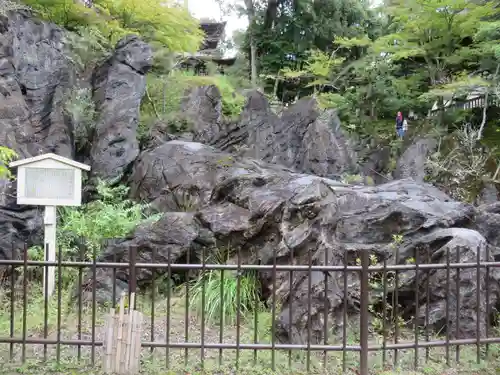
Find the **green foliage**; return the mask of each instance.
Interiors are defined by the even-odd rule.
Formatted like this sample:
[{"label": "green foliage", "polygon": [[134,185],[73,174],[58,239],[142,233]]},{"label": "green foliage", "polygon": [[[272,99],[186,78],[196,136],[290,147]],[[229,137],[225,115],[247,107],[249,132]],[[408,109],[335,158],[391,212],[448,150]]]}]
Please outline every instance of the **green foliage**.
[{"label": "green foliage", "polygon": [[[235,324],[239,312],[241,318],[244,318],[250,311],[259,310],[262,306],[260,300],[260,285],[257,276],[254,272],[249,272],[239,276],[236,271],[224,270],[209,270],[199,276],[199,278],[192,281],[189,289],[191,294],[190,299],[190,305],[196,307],[197,311],[200,317],[203,313],[206,321],[217,324],[222,321],[224,325],[227,324]],[[225,258],[222,250],[217,250],[212,258],[215,263],[223,264],[227,263],[227,253]]]},{"label": "green foliage", "polygon": [[131,231],[140,223],[146,220],[153,220],[157,218],[157,215],[148,217],[144,213],[147,206],[135,203],[127,198],[129,188],[124,186],[110,187],[106,185],[103,181],[99,181],[97,187],[99,198],[78,208],[60,208],[58,214],[60,221],[58,232],[58,242],[66,252],[75,253],[74,245],[83,239],[90,253],[86,255],[90,257],[94,250],[99,250],[103,240],[123,237]]},{"label": "green foliage", "polygon": [[95,122],[97,118],[97,114],[95,109],[95,105],[92,99],[92,93],[90,89],[86,88],[75,88],[69,92],[68,99],[64,102],[64,112],[71,118],[73,125],[73,129],[75,142],[78,148],[80,149],[88,145],[91,140],[92,132],[95,127]]},{"label": "green foliage", "polygon": [[184,51],[195,52],[202,41],[203,35],[197,20],[192,17],[186,9],[173,3],[157,0],[94,0],[92,9],[86,8],[82,3],[71,0],[22,0],[25,4],[29,5],[43,17],[70,30],[76,30],[80,27],[95,27],[113,44],[126,34],[138,34],[146,40],[165,46],[172,50],[180,52]]},{"label": "green foliage", "polygon": [[142,137],[148,134],[149,130],[154,124],[158,122],[166,124],[166,131],[175,133],[189,130],[190,125],[181,112],[181,102],[185,95],[188,89],[200,86],[215,85],[220,91],[222,99],[222,113],[229,118],[237,117],[241,112],[245,101],[243,96],[232,86],[230,76],[216,74],[211,76],[197,76],[185,71],[175,70],[166,75],[150,74],[147,78],[147,94],[143,99],[141,106],[141,118],[139,131]]},{"label": "green foliage", "polygon": [[478,140],[478,130],[474,129],[469,125],[466,125],[452,133],[444,135],[441,139],[440,146],[437,151],[430,155],[427,164],[427,181],[434,183],[456,199],[462,201],[474,203],[477,197],[480,193],[485,183],[499,183],[498,178],[498,172],[496,169],[500,162],[496,154],[496,150],[492,148],[486,150]]},{"label": "green foliage", "polygon": [[9,170],[8,165],[11,161],[17,157],[17,156],[16,152],[4,146],[0,146],[0,178],[11,178],[12,176],[10,169]]},{"label": "green foliage", "polygon": [[110,55],[113,46],[100,29],[95,26],[90,26],[84,27],[80,26],[76,28],[74,32],[69,32],[65,34],[66,43],[65,45],[68,50],[66,56],[79,70],[85,70],[89,68],[93,68],[95,64],[101,61]]}]

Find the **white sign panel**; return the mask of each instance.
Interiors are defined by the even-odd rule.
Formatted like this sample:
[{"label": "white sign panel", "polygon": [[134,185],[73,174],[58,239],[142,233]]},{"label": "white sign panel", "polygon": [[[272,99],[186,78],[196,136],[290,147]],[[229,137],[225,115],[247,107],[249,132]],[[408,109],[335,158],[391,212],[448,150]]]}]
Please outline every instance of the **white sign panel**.
[{"label": "white sign panel", "polygon": [[[45,259],[54,263],[56,259],[56,206],[81,206],[81,170],[90,170],[89,166],[74,161],[54,154],[45,154],[39,156],[10,163],[10,167],[17,167],[17,203],[23,205],[34,205],[45,206],[44,225],[44,239]],[[44,291],[47,290],[47,298],[53,294],[55,286],[55,266],[44,267]]]},{"label": "white sign panel", "polygon": [[75,171],[72,169],[52,168],[54,169],[25,167],[25,191],[24,196],[29,199],[53,199],[74,200],[75,196]]},{"label": "white sign panel", "polygon": [[47,154],[34,158],[18,161],[10,164],[18,167],[17,180],[17,200],[18,204],[31,205],[54,206],[79,206],[81,203],[81,169],[88,170],[88,166],[73,161],[53,154]]}]

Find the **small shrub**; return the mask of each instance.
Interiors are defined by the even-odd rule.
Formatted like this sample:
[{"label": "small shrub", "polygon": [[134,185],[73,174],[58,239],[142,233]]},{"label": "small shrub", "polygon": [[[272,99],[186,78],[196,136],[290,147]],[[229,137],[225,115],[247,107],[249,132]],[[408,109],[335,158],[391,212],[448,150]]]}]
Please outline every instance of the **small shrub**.
[{"label": "small shrub", "polygon": [[[237,318],[238,309],[242,318],[257,307],[260,306],[259,284],[254,274],[241,275],[239,279],[239,298],[238,295],[238,279],[236,271],[222,270],[212,270],[207,272],[194,282],[191,288],[192,292],[190,300],[190,304],[196,307],[199,315],[203,314],[203,309],[202,302],[204,302],[205,310],[204,308],[205,319],[213,323],[218,324],[222,319],[223,324],[234,324]],[[205,293],[205,300],[203,301],[202,293]]]},{"label": "small shrub", "polygon": [[17,157],[17,154],[12,150],[4,146],[0,146],[0,178],[11,178],[12,176],[11,172],[8,167],[8,165],[13,159]]},{"label": "small shrub", "polygon": [[496,167],[499,163],[495,154],[496,150],[484,147],[478,140],[478,131],[474,129],[469,125],[465,125],[463,128],[456,131],[449,135],[447,134],[441,138],[438,150],[429,156],[426,166],[427,175],[426,180],[437,185],[448,193],[455,199],[472,203],[476,199],[484,185],[485,182],[490,182],[497,183],[498,175],[496,171]]},{"label": "small shrub", "polygon": [[[247,272],[238,277],[237,271],[229,270],[209,270],[200,275],[198,279],[190,282],[190,305],[195,306],[199,315],[204,314],[204,318],[213,323],[234,324],[237,318],[239,312],[242,319],[251,311],[258,310],[263,307],[260,300],[260,285],[256,272]],[[223,264],[227,263],[228,252],[220,249],[209,257],[209,263]]]},{"label": "small shrub", "polygon": [[87,248],[90,252],[86,257],[91,258],[94,251],[99,250],[103,240],[108,239],[124,237],[140,223],[146,220],[153,220],[158,218],[158,215],[147,217],[144,213],[147,205],[138,204],[128,199],[127,196],[129,188],[124,186],[110,187],[103,182],[99,181],[97,187],[99,198],[79,208],[61,208],[59,214],[61,222],[58,233],[58,242],[67,252],[74,253],[74,244],[83,239]]},{"label": "small shrub", "polygon": [[141,129],[140,131],[143,135],[148,133],[152,123],[154,123],[153,118],[161,122],[167,123],[171,121],[172,117],[179,119],[178,115],[171,115],[180,113],[181,102],[187,90],[194,87],[212,85],[217,86],[221,93],[222,101],[222,109],[223,115],[229,118],[237,117],[241,113],[245,100],[243,96],[236,91],[227,77],[222,75],[206,76],[196,76],[191,73],[183,71],[173,71],[167,75],[158,75],[150,74],[147,78],[147,92],[141,104]]},{"label": "small shrub", "polygon": [[76,145],[78,149],[82,149],[84,147],[90,142],[93,131],[95,127],[95,122],[97,117],[97,113],[95,109],[95,105],[92,99],[92,94],[90,89],[84,88],[76,88],[71,91],[68,98],[64,104],[64,110],[72,120],[74,128],[73,131]]},{"label": "small shrub", "polygon": [[342,177],[341,182],[345,184],[356,184],[363,183],[363,178],[362,176],[358,174],[354,175],[350,174],[344,174]]},{"label": "small shrub", "polygon": [[88,27],[77,27],[74,32],[67,32],[65,35],[65,45],[67,52],[65,55],[78,69],[83,71],[93,69],[97,63],[109,56],[112,50],[112,45],[108,38],[96,27],[90,26]]}]

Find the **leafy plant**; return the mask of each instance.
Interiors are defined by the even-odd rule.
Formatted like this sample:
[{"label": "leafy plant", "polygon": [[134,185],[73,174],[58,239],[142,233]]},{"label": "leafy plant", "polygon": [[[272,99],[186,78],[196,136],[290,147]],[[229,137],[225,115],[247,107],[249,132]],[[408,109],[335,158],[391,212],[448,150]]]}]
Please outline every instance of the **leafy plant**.
[{"label": "leafy plant", "polygon": [[124,237],[140,223],[146,220],[154,220],[158,218],[158,215],[148,216],[144,214],[147,205],[139,204],[127,199],[129,187],[123,186],[110,187],[102,181],[99,181],[97,187],[98,199],[78,208],[61,208],[59,212],[60,224],[58,234],[58,243],[62,245],[66,252],[73,253],[75,252],[74,244],[83,239],[89,252],[86,257],[91,258],[93,252],[99,250],[103,240]]},{"label": "leafy plant", "polygon": [[109,40],[97,26],[77,26],[74,32],[67,32],[65,35],[65,46],[68,50],[65,56],[79,69],[83,71],[94,68],[95,64],[101,61],[110,55],[113,46]]},{"label": "leafy plant", "polygon": [[225,116],[232,118],[239,115],[244,105],[245,99],[231,84],[230,79],[223,75],[205,76],[197,76],[190,72],[179,70],[174,70],[167,74],[150,74],[147,78],[147,89],[146,94],[141,103],[141,115],[139,131],[143,138],[148,134],[153,124],[159,122],[167,125],[172,132],[185,131],[189,129],[189,125],[181,112],[181,103],[187,91],[192,88],[201,86],[214,85],[220,90],[222,102],[222,111]]},{"label": "leafy plant", "polygon": [[[209,270],[200,275],[197,279],[191,282],[190,288],[190,305],[195,307],[200,316],[204,313],[204,318],[208,321],[217,324],[221,322],[225,324],[235,324],[238,314],[243,318],[250,312],[261,307],[260,296],[260,284],[255,272],[249,272],[238,276],[237,271],[231,270]],[[225,262],[222,250],[216,250],[215,255],[209,258],[213,260],[217,263],[227,263],[227,254]]]},{"label": "leafy plant", "polygon": [[4,146],[0,146],[0,178],[11,178],[12,176],[11,172],[8,167],[9,161],[10,163],[13,159],[17,157],[17,156],[16,152]]},{"label": "leafy plant", "polygon": [[86,146],[90,141],[92,131],[95,127],[95,123],[97,116],[94,103],[92,99],[92,94],[90,89],[86,88],[74,88],[70,93],[67,99],[64,103],[64,111],[71,117],[73,124],[73,130],[76,146],[81,149]]},{"label": "leafy plant", "polygon": [[24,3],[32,7],[42,17],[70,30],[77,30],[81,27],[92,27],[98,29],[113,45],[126,34],[136,34],[148,41],[156,42],[178,52],[196,52],[203,38],[198,21],[190,15],[186,9],[173,3],[160,0],[93,0],[93,8],[87,8],[82,2],[70,0],[23,0]]}]

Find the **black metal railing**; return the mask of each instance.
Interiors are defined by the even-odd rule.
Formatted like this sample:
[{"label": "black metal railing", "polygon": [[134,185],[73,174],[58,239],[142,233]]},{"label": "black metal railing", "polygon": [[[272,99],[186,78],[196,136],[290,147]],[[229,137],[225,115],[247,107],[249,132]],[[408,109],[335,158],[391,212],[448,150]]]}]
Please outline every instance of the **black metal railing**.
[{"label": "black metal railing", "polygon": [[[240,256],[234,264],[212,263],[203,250],[196,263],[191,263],[188,254],[185,263],[172,263],[170,251],[160,257],[152,250],[144,263],[144,250],[131,249],[125,262],[98,260],[95,249],[91,255],[84,250],[70,260],[60,249],[57,262],[30,259],[28,249],[24,249],[21,260],[0,260],[3,279],[0,294],[0,353],[14,364],[31,360],[84,362],[90,366],[98,366],[101,354],[103,317],[116,302],[122,291],[138,293],[136,308],[145,314],[142,347],[146,362],[162,363],[162,368],[220,368],[226,366],[233,368],[266,368],[273,370],[289,367],[298,371],[320,373],[324,370],[354,371],[362,375],[368,375],[370,369],[394,367],[416,370],[428,363],[451,366],[457,363],[490,363],[500,357],[500,336],[494,326],[495,308],[489,300],[499,289],[491,285],[491,272],[500,266],[500,262],[487,262],[478,257],[477,262],[457,263],[451,261],[452,255],[458,261],[458,254],[446,254],[446,263],[432,264],[429,257],[404,264],[388,264],[387,260],[373,260],[368,252],[362,251],[354,264],[316,265],[310,257],[307,265],[277,264],[276,258],[269,264],[242,264]],[[445,283],[442,332],[434,331],[429,323],[431,295],[431,274],[444,271]],[[323,301],[312,301],[313,272],[323,273],[325,289],[334,278],[343,289],[338,291],[343,301],[335,315],[326,296]],[[460,275],[470,271],[477,288],[485,283],[486,291],[472,296],[478,309],[476,316],[464,317],[458,296],[465,292]],[[278,278],[288,273],[291,286],[294,274],[301,273],[307,278],[307,296],[279,291]],[[294,343],[294,302],[298,297],[307,302],[307,311],[301,311],[305,318],[303,340]],[[56,267],[56,291],[50,299],[44,298],[40,280],[40,270]],[[411,271],[416,287],[412,296],[402,295],[399,284],[402,271]],[[249,273],[258,281],[265,272],[272,280],[266,293],[259,289],[255,294],[249,287]],[[350,310],[347,301],[350,290],[348,279],[355,277],[359,286],[359,300],[354,311]],[[476,330],[470,337],[463,337],[460,328],[461,320],[468,319],[475,320]],[[409,314],[402,301],[411,299],[414,317],[404,318]],[[288,343],[276,332],[288,329]],[[314,297],[329,294],[327,289]],[[450,295],[457,296],[451,304]],[[231,295],[230,303],[223,300]]]}]

